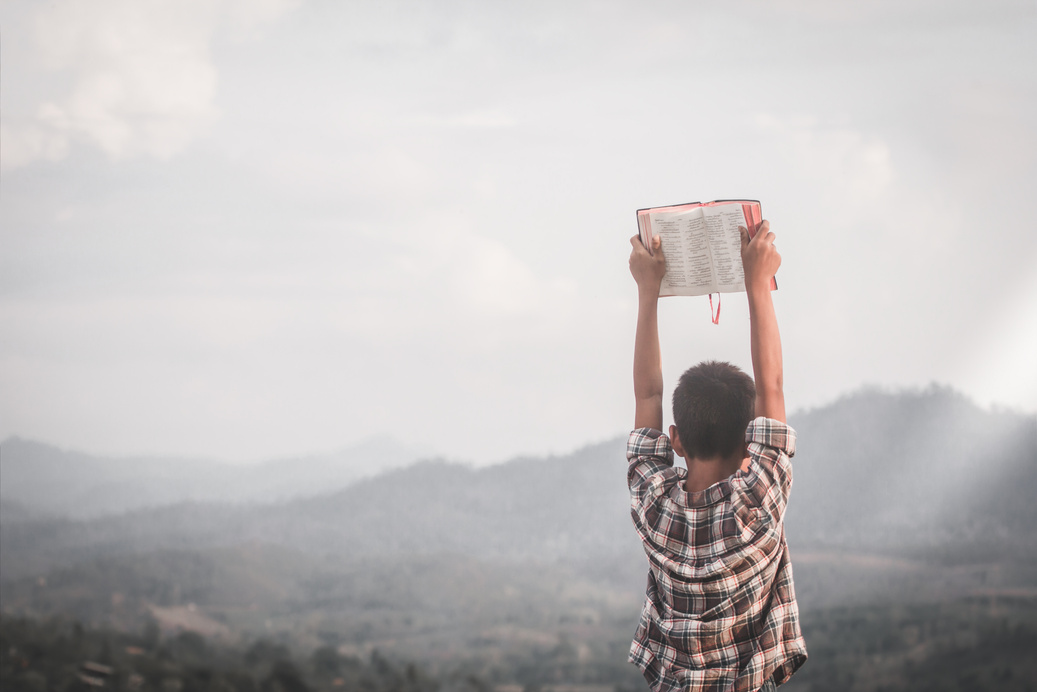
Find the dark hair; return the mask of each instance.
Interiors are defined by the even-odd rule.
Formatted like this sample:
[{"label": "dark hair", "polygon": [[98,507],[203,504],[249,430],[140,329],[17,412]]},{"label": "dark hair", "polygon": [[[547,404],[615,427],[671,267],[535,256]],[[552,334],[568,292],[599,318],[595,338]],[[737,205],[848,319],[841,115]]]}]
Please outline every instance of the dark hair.
[{"label": "dark hair", "polygon": [[754,416],[755,386],[751,377],[738,367],[726,362],[706,361],[690,368],[682,375],[673,394],[673,412],[675,425],[681,443],[688,458],[711,458],[716,456],[727,457],[737,452],[744,441],[746,427]]}]

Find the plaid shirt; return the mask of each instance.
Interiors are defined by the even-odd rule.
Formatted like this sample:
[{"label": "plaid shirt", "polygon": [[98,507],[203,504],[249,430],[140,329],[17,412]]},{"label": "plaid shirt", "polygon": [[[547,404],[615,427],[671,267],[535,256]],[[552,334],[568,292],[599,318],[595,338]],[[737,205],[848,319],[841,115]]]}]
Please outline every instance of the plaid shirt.
[{"label": "plaid shirt", "polygon": [[786,682],[807,656],[800,628],[790,560],[782,523],[792,481],[791,457],[795,452],[795,432],[785,423],[758,417],[745,430],[751,467],[696,493],[683,490],[687,470],[674,467],[670,439],[657,430],[644,428],[631,432],[627,452],[632,517],[650,563],[646,599],[628,659],[640,668],[654,691],[756,692],[771,678],[778,684]]}]

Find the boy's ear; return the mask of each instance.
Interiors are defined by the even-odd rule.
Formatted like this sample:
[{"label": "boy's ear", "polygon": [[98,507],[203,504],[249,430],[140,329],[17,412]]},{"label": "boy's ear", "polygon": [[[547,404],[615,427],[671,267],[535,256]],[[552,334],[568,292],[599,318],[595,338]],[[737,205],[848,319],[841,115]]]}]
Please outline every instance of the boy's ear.
[{"label": "boy's ear", "polygon": [[680,458],[686,458],[686,454],[682,444],[679,438],[679,435],[675,425],[669,425],[669,437],[674,451]]}]

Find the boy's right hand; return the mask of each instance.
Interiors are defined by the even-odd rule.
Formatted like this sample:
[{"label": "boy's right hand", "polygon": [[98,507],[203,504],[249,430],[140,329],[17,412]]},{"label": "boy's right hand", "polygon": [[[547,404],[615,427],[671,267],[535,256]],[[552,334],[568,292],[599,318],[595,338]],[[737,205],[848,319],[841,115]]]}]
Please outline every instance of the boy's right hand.
[{"label": "boy's right hand", "polygon": [[630,238],[632,249],[629,260],[630,271],[640,291],[653,291],[657,295],[660,289],[662,279],[666,270],[665,259],[661,247],[661,238],[657,235],[652,238],[652,254],[645,248],[638,234]]},{"label": "boy's right hand", "polygon": [[739,228],[741,236],[741,252],[746,290],[751,291],[755,286],[769,291],[771,282],[781,264],[781,257],[774,245],[775,234],[769,230],[769,221],[763,220],[756,234],[750,239],[747,229],[743,227]]}]

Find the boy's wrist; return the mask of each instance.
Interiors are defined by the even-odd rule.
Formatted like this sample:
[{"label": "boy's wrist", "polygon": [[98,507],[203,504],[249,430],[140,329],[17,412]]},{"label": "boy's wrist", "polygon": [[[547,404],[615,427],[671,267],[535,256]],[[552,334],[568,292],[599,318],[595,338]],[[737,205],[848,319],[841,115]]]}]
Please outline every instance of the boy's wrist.
[{"label": "boy's wrist", "polygon": [[661,290],[661,279],[648,278],[643,281],[636,282],[639,296],[644,297],[658,297]]},{"label": "boy's wrist", "polygon": [[644,286],[638,285],[638,297],[640,303],[652,303],[658,301],[660,290],[660,286]]},{"label": "boy's wrist", "polygon": [[771,292],[771,281],[768,277],[766,280],[746,280],[745,285],[746,291],[750,299],[758,299],[769,296]]}]

